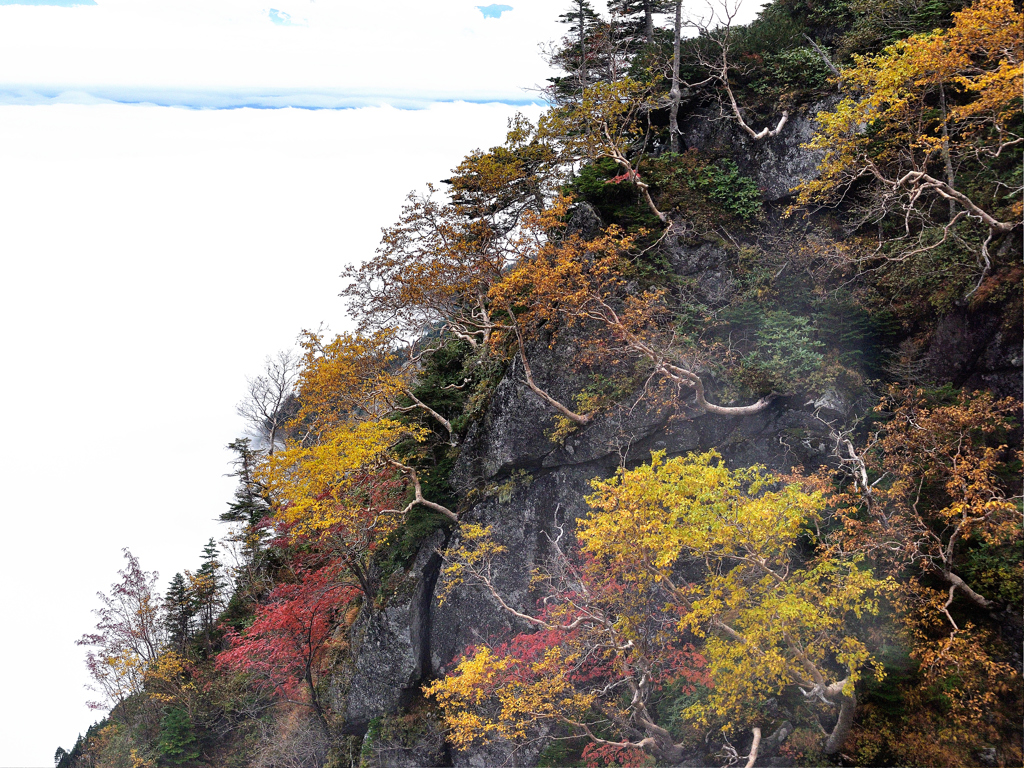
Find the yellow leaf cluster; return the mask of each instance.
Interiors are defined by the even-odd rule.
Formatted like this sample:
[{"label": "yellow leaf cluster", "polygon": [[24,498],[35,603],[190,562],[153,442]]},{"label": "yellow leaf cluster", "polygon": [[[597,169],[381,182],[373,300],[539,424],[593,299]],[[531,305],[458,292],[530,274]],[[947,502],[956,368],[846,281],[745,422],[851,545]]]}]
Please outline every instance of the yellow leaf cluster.
[{"label": "yellow leaf cluster", "polygon": [[394,336],[390,329],[382,329],[369,334],[342,333],[326,344],[322,334],[306,331],[299,340],[304,353],[299,381],[300,410],[292,424],[294,430],[303,428],[311,435],[318,436],[325,431],[355,418],[367,419],[376,418],[388,412],[405,383],[388,372],[396,367],[397,356],[394,351]]},{"label": "yellow leaf cluster", "polygon": [[580,661],[579,652],[556,645],[547,650],[540,660],[530,663],[508,655],[500,657],[487,647],[482,647],[471,655],[463,658],[452,674],[425,688],[424,692],[438,701],[450,730],[448,738],[460,750],[495,736],[510,740],[524,740],[535,726],[550,720],[569,722],[581,720],[596,698],[595,693],[581,692],[567,677]]},{"label": "yellow leaf cluster", "polygon": [[[818,114],[819,130],[807,147],[824,152],[818,178],[799,187],[799,203],[825,202],[842,193],[853,179],[868,174],[895,180],[903,173],[922,170],[945,149],[956,161],[988,146],[996,153],[1002,143],[1014,140],[1007,128],[1021,110],[1021,92],[1024,85],[1024,16],[1015,9],[1011,0],[980,0],[955,15],[951,30],[915,36],[893,43],[875,56],[855,56],[853,66],[843,71],[841,80],[857,95],[844,98],[832,111]],[[948,113],[935,115],[928,96],[945,88],[941,98],[950,100]]]},{"label": "yellow leaf cluster", "polygon": [[[320,442],[309,446],[293,443],[268,458],[259,471],[259,477],[276,501],[278,518],[295,525],[294,534],[317,536],[340,524],[365,525],[365,500],[350,495],[363,477],[362,472],[381,468],[389,451],[395,443],[404,438],[423,439],[423,430],[386,419],[373,421],[347,422],[335,426],[322,435]],[[376,530],[383,536],[398,524],[396,516],[383,512],[376,522]]]},{"label": "yellow leaf cluster", "polygon": [[167,650],[158,656],[145,670],[145,688],[150,698],[164,705],[175,705],[184,707],[191,715],[197,699],[201,696],[201,691],[192,678],[190,666],[186,658],[175,650]]},{"label": "yellow leaf cluster", "polygon": [[[865,665],[873,665],[867,647],[849,631],[849,620],[878,610],[878,595],[885,586],[860,566],[859,559],[839,560],[825,556],[801,567],[795,555],[797,541],[819,515],[823,505],[820,493],[806,493],[795,485],[783,486],[760,467],[730,471],[714,452],[668,459],[661,453],[653,454],[651,463],[593,483],[595,491],[587,500],[593,512],[579,523],[578,535],[585,550],[622,583],[651,582],[667,585],[682,614],[678,627],[705,638],[704,652],[715,687],[709,698],[688,708],[687,716],[703,724],[720,717],[735,725],[756,714],[758,703],[797,682],[810,688],[821,678],[837,674],[853,687]],[[698,583],[686,583],[677,576],[677,566],[683,561],[703,565],[706,576]]]}]

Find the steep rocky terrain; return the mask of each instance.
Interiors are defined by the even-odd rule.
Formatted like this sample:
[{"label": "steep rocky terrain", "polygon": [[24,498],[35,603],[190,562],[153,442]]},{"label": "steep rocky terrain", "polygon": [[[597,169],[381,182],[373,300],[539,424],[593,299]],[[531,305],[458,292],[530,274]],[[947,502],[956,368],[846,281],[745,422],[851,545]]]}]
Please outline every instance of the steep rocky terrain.
[{"label": "steep rocky terrain", "polygon": [[[891,46],[885,11],[848,3],[770,4],[749,28],[723,26],[686,41],[602,23],[581,0],[564,20],[590,29],[596,49],[570,35],[552,61],[568,74],[551,82],[552,108],[536,126],[514,119],[505,145],[469,154],[437,194],[411,198],[374,257],[346,269],[344,293],[359,330],[332,338],[304,332],[302,357],[280,376],[279,408],[254,426],[264,443],[233,442],[239,488],[226,519],[243,560],[228,598],[212,541],[200,572],[174,582],[152,625],[154,653],[101,645],[96,680],[120,682],[122,652],[135,676],[111,696],[112,714],[58,759],[59,767],[249,765],[265,768],[588,765],[1009,765],[1019,763],[1024,592],[1019,486],[1023,355],[1019,181],[1021,99],[998,78],[1023,44],[1007,0],[898,9],[906,29],[926,33]],[[124,588],[147,607],[160,602],[134,560]],[[895,84],[886,76],[901,66],[921,70]],[[810,34],[833,46],[840,72]],[[893,104],[911,105],[911,115],[882,113]]]}]

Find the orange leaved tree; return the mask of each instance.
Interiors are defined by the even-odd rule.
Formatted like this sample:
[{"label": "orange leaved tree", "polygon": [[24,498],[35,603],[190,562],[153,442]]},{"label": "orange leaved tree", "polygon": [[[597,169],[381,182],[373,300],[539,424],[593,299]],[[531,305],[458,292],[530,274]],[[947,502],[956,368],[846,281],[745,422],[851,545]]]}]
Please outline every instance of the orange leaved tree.
[{"label": "orange leaved tree", "polygon": [[555,400],[536,385],[525,351],[526,342],[541,331],[550,335],[576,328],[583,362],[633,368],[638,365],[645,371],[641,386],[641,397],[662,397],[678,403],[684,394],[692,395],[694,411],[727,416],[741,416],[756,413],[769,406],[770,396],[748,405],[718,405],[707,400],[702,372],[713,350],[677,334],[667,291],[657,288],[638,290],[628,276],[637,238],[613,226],[588,241],[576,233],[564,233],[569,200],[561,197],[540,216],[529,216],[521,244],[522,259],[490,293],[494,307],[507,313],[521,353],[527,384],[565,419],[580,426],[590,423],[596,414],[595,403],[580,397],[575,409]]}]

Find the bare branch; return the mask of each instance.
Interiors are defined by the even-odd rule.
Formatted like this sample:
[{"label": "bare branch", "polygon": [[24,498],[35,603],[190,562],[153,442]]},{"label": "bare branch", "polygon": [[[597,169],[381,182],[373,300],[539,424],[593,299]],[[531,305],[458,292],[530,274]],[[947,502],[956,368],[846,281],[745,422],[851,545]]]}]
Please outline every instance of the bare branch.
[{"label": "bare branch", "polygon": [[[414,468],[404,464],[392,458],[387,458],[387,462],[403,472],[409,477],[413,484],[414,490],[414,500],[398,513],[404,516],[417,504],[440,513],[444,515],[457,524],[459,520],[457,515],[445,506],[428,500],[423,496],[421,484],[417,473]],[[384,510],[388,512],[398,511],[396,510]]]},{"label": "bare branch", "polygon": [[831,60],[826,51],[819,46],[812,38],[805,33],[803,36],[810,44],[819,55],[823,62],[835,78],[840,78],[840,73]]}]

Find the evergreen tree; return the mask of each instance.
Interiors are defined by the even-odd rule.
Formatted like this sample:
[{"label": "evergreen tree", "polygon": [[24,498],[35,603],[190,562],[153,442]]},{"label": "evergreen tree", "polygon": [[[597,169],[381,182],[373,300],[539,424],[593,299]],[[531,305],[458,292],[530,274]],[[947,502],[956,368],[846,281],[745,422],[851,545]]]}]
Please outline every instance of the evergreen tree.
[{"label": "evergreen tree", "polygon": [[654,21],[653,17],[655,13],[665,13],[671,4],[663,0],[613,0],[609,4],[610,11],[618,18],[617,25],[616,38],[627,41],[630,48],[634,50],[643,44],[652,45],[654,41]]},{"label": "evergreen tree", "polygon": [[193,597],[183,576],[179,571],[172,579],[165,597],[165,625],[172,645],[182,651],[191,636],[196,609]]},{"label": "evergreen tree", "polygon": [[157,747],[164,759],[172,765],[182,765],[199,757],[200,753],[196,736],[193,729],[193,724],[187,712],[180,708],[174,708],[167,711],[161,723],[161,728]]},{"label": "evergreen tree", "polygon": [[215,540],[211,537],[203,549],[202,564],[192,579],[192,596],[200,624],[199,630],[205,637],[207,644],[223,601],[222,596],[226,585],[222,565],[218,559],[218,550]]},{"label": "evergreen tree", "polygon": [[234,471],[231,476],[238,477],[239,483],[234,494],[234,500],[229,503],[229,510],[220,515],[220,520],[227,522],[240,522],[250,529],[257,528],[261,520],[272,513],[265,497],[265,491],[255,478],[255,472],[260,456],[252,446],[249,438],[240,438],[231,442],[227,447],[236,453],[236,457],[233,461]]},{"label": "evergreen tree", "polygon": [[595,53],[600,46],[598,39],[601,33],[604,22],[593,8],[589,0],[572,0],[571,8],[557,18],[569,27],[568,34],[564,40],[565,46],[554,54],[552,62],[570,74],[570,78],[552,78],[555,94],[563,97],[579,93],[591,83],[596,62]]},{"label": "evergreen tree", "polygon": [[268,571],[271,567],[272,554],[266,545],[267,527],[264,522],[273,516],[266,488],[256,480],[256,470],[262,458],[262,453],[253,447],[249,438],[238,438],[226,446],[235,453],[232,476],[238,478],[238,484],[228,510],[220,515],[220,521],[240,524],[229,533],[226,540],[235,544],[238,567],[235,573],[236,596],[243,600],[254,600],[267,589]]}]

